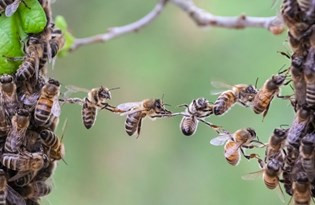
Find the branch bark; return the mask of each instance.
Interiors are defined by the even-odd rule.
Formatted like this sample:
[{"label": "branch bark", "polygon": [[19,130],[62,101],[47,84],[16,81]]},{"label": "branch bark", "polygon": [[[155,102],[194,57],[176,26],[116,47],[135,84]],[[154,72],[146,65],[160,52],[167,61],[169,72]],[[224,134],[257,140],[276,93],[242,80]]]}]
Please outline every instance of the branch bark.
[{"label": "branch bark", "polygon": [[123,26],[110,28],[106,33],[96,35],[84,38],[76,38],[74,43],[70,50],[73,51],[77,49],[82,46],[98,43],[103,43],[115,38],[131,33],[136,32],[154,21],[160,14],[163,10],[165,6],[168,2],[172,3],[183,11],[189,14],[189,15],[195,22],[198,26],[207,26],[220,27],[232,29],[243,29],[249,27],[264,28],[270,31],[274,34],[280,34],[284,29],[284,25],[281,19],[275,16],[269,17],[251,17],[243,15],[231,17],[221,16],[216,16],[211,13],[204,10],[196,6],[192,0],[160,0],[158,4],[154,7],[152,11],[138,21]]}]

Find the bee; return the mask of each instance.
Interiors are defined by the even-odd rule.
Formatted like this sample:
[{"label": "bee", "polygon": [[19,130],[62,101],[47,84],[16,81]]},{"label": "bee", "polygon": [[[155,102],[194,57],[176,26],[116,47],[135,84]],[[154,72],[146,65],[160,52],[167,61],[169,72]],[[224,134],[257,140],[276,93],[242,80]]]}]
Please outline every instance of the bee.
[{"label": "bee", "polygon": [[236,133],[231,134],[225,131],[226,132],[221,132],[218,137],[213,138],[210,142],[210,144],[217,146],[225,145],[224,146],[224,155],[228,163],[234,166],[238,165],[240,161],[240,154],[242,153],[243,156],[248,159],[254,158],[258,158],[256,154],[246,155],[243,149],[245,148],[247,149],[251,149],[257,146],[252,143],[255,143],[264,144],[257,140],[256,139],[256,132],[251,128],[247,128],[245,129],[240,129],[235,132]]},{"label": "bee", "polygon": [[306,107],[301,107],[297,112],[294,120],[291,126],[288,131],[287,139],[287,143],[285,144],[289,145],[288,144],[292,146],[296,149],[298,149],[300,144],[300,139],[302,135],[305,130],[306,126],[307,126],[311,119],[311,110]]},{"label": "bee", "polygon": [[281,188],[280,184],[280,180],[279,178],[282,172],[283,162],[283,156],[280,154],[276,155],[275,155],[266,163],[265,163],[261,160],[259,160],[259,163],[262,169],[259,171],[250,173],[242,177],[245,180],[250,180],[254,179],[258,176],[262,176],[262,178],[267,188],[272,190],[277,189],[277,193],[279,194],[279,198],[280,198],[282,202],[285,202],[284,198],[284,194]]},{"label": "bee", "polygon": [[19,109],[16,114],[12,117],[11,121],[12,127],[7,136],[5,144],[5,150],[6,152],[15,153],[21,153],[23,144],[25,144],[25,139],[27,128],[29,127],[30,121],[29,111],[23,109]]},{"label": "bee", "polygon": [[60,84],[57,80],[49,79],[46,85],[41,89],[41,93],[39,98],[35,106],[34,119],[37,124],[41,126],[46,124],[49,120],[49,118],[53,115],[57,117],[59,117],[61,110],[58,98],[60,93]]},{"label": "bee", "polygon": [[[23,176],[14,181],[14,185],[19,187],[23,187],[30,183],[34,178],[36,173],[31,171],[29,172]],[[13,181],[11,178],[9,181]]]},{"label": "bee", "polygon": [[146,99],[145,100],[138,102],[131,102],[118,105],[117,108],[120,112],[123,112],[122,115],[127,115],[125,123],[125,129],[126,133],[130,136],[134,135],[137,131],[137,138],[139,137],[141,129],[142,119],[146,117],[147,116],[152,119],[161,118],[161,117],[170,116],[171,112],[166,109],[162,99]]},{"label": "bee", "polygon": [[5,11],[5,15],[8,17],[12,16],[15,13],[19,6],[22,1],[26,6],[27,6],[24,1],[25,0],[0,0],[0,12],[1,14],[4,10]]},{"label": "bee", "polygon": [[63,143],[62,142],[62,137],[60,140],[55,134],[55,133],[47,129],[45,129],[40,132],[40,136],[44,145],[48,147],[50,151],[49,153],[49,157],[54,160],[59,160],[64,158],[65,152],[65,148]]},{"label": "bee", "polygon": [[251,85],[240,84],[232,86],[219,82],[212,82],[212,85],[216,87],[223,87],[231,89],[221,93],[215,102],[213,111],[215,115],[222,115],[228,111],[236,102],[246,107],[249,107],[254,99],[254,98],[257,93],[257,91],[255,87]]},{"label": "bee", "polygon": [[22,188],[20,192],[20,193],[22,197],[26,198],[27,199],[31,199],[36,198],[34,199],[48,195],[51,191],[52,190],[52,186],[47,183],[43,181],[35,181]]},{"label": "bee", "polygon": [[62,31],[59,29],[54,28],[52,32],[50,42],[49,40],[51,51],[51,57],[53,58],[57,55],[59,50],[62,49],[65,43],[65,40]]},{"label": "bee", "polygon": [[113,88],[109,89],[105,87],[101,86],[100,88],[94,88],[90,90],[85,89],[74,86],[67,86],[68,92],[75,92],[79,91],[88,93],[88,95],[83,101],[76,98],[75,99],[77,100],[64,100],[64,102],[71,103],[75,103],[82,104],[82,117],[84,126],[88,129],[92,128],[95,122],[97,115],[98,111],[101,109],[106,109],[112,112],[116,112],[116,108],[112,106],[107,103],[107,100],[110,100],[112,97],[110,90],[120,89],[118,88]]},{"label": "bee", "polygon": [[25,147],[27,152],[31,152],[30,153],[43,151],[42,143],[39,136],[38,132],[33,131],[31,130],[27,130],[26,134]]},{"label": "bee", "polygon": [[1,99],[4,106],[6,112],[10,117],[14,115],[16,111],[16,110],[19,106],[16,89],[17,91],[17,87],[12,76],[4,74],[0,77],[1,89],[1,95],[2,99]]},{"label": "bee", "polygon": [[182,119],[180,124],[180,128],[183,134],[187,136],[193,135],[196,132],[198,124],[199,121],[203,122],[215,129],[218,128],[218,127],[209,123],[204,121],[204,119],[212,114],[213,114],[213,104],[209,103],[205,98],[199,98],[194,100],[188,105],[184,104],[179,106],[185,106],[186,108],[185,112],[182,114],[184,115]]},{"label": "bee", "polygon": [[314,179],[315,167],[314,148],[315,150],[315,135],[313,134],[308,134],[302,138],[301,143],[300,150],[301,162],[302,166],[310,181],[311,181]]},{"label": "bee", "polygon": [[265,117],[269,109],[270,104],[274,96],[278,96],[280,89],[280,87],[286,83],[284,82],[288,74],[284,74],[280,73],[278,74],[273,76],[265,82],[263,86],[258,92],[255,96],[254,100],[253,101],[253,109],[256,114],[260,114],[263,113],[263,117]]},{"label": "bee", "polygon": [[22,205],[26,205],[25,200],[21,197],[19,193],[18,193],[10,186],[8,184],[7,178],[5,173],[3,169],[0,169],[0,204],[2,205],[6,205],[8,201],[10,205],[11,204],[15,204]]},{"label": "bee", "polygon": [[285,140],[287,136],[288,129],[280,129],[276,128],[271,136],[270,135],[269,141],[266,148],[265,161],[266,163],[270,159],[279,154],[284,147]]},{"label": "bee", "polygon": [[315,48],[311,48],[310,50],[309,48],[309,52],[304,65],[304,76],[306,84],[306,102],[308,106],[313,107],[315,106],[315,71],[313,67],[314,67],[315,63],[314,59],[315,55]]},{"label": "bee", "polygon": [[301,170],[296,174],[296,178],[293,182],[292,187],[294,203],[297,205],[306,205],[310,204],[312,195],[311,194],[311,184],[306,173]]},{"label": "bee", "polygon": [[[290,70],[292,75],[292,79],[293,83],[295,100],[296,101],[295,105],[295,109],[297,109],[301,107],[302,105],[306,104],[306,84],[304,76],[304,67],[300,65],[298,66],[291,66]],[[292,59],[292,62],[297,61],[294,59]]]},{"label": "bee", "polygon": [[10,125],[8,124],[8,120],[6,115],[3,103],[1,102],[2,100],[0,99],[0,143],[4,143],[5,142],[5,138],[7,135],[10,129]]},{"label": "bee", "polygon": [[16,79],[19,81],[25,81],[30,79],[35,75],[37,80],[39,72],[40,57],[41,59],[42,57],[43,53],[41,45],[39,41],[36,37],[30,36],[27,40],[24,45],[23,50],[26,56],[22,59],[23,61],[21,65],[19,67],[16,73]]}]

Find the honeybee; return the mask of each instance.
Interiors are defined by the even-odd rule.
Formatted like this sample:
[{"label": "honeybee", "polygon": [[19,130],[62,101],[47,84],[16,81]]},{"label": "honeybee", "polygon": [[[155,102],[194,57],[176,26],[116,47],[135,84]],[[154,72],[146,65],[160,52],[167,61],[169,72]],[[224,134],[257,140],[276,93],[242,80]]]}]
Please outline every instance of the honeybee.
[{"label": "honeybee", "polygon": [[308,106],[313,107],[315,106],[315,72],[314,67],[315,63],[314,59],[315,55],[315,48],[310,48],[309,51],[307,58],[304,65],[304,76],[306,84],[306,102]]},{"label": "honeybee", "polygon": [[267,188],[273,190],[277,188],[277,192],[282,202],[285,202],[284,198],[284,194],[282,190],[279,182],[280,182],[279,178],[282,172],[283,162],[283,158],[281,154],[277,154],[279,155],[275,155],[266,163],[265,163],[261,160],[259,161],[260,165],[263,168],[259,171],[250,173],[242,177],[245,180],[250,180],[254,179],[258,176],[262,176],[262,178]]},{"label": "honeybee", "polygon": [[24,155],[8,153],[4,153],[1,157],[1,161],[3,165],[9,169],[14,170],[19,172],[8,181],[15,181],[20,178],[31,172],[37,173],[38,171],[39,170],[43,168],[47,159],[45,155],[41,153],[33,153],[29,156],[30,155]]},{"label": "honeybee", "polygon": [[225,131],[226,132],[221,132],[220,135],[212,139],[211,138],[210,144],[217,146],[225,145],[224,146],[224,155],[228,163],[234,166],[238,165],[240,161],[240,153],[242,153],[245,158],[249,159],[258,157],[256,154],[246,155],[243,149],[245,148],[247,149],[251,149],[258,146],[253,144],[254,143],[264,144],[257,140],[256,139],[256,132],[251,128],[247,128],[245,129],[240,129],[235,132],[236,133],[231,134]]},{"label": "honeybee", "polygon": [[59,160],[64,158],[65,152],[65,148],[63,143],[62,142],[62,137],[60,140],[55,134],[55,133],[47,129],[45,129],[40,132],[40,136],[42,140],[43,144],[49,148],[49,157],[53,160]]},{"label": "honeybee", "polygon": [[311,182],[314,178],[315,170],[315,160],[314,156],[315,142],[315,137],[314,133],[312,134],[308,134],[302,138],[301,143],[300,149],[301,163],[304,170],[306,172],[309,179]]},{"label": "honeybee", "polygon": [[311,110],[306,107],[301,107],[297,112],[294,120],[290,128],[289,129],[287,137],[287,144],[288,144],[296,148],[297,149],[299,148],[301,135],[302,135],[306,127],[310,121],[311,119]]},{"label": "honeybee", "polygon": [[284,147],[285,140],[287,136],[288,130],[289,129],[280,129],[276,128],[273,133],[270,137],[266,148],[265,161],[266,163],[270,159],[279,154]]},{"label": "honeybee", "polygon": [[41,90],[40,98],[38,100],[35,107],[34,118],[35,122],[39,125],[41,126],[46,124],[51,116],[52,115],[59,117],[61,110],[58,98],[60,93],[60,85],[58,81],[51,79],[49,79],[47,83]]},{"label": "honeybee", "polygon": [[[290,70],[292,75],[292,79],[293,83],[295,100],[296,101],[295,105],[295,109],[297,109],[299,108],[306,103],[306,83],[304,77],[304,66],[298,65],[294,65],[296,66],[291,66]],[[296,61],[297,61],[295,57],[292,57],[292,63]],[[300,61],[299,59],[298,61]]]},{"label": "honeybee", "polygon": [[0,0],[0,12],[1,14],[4,10],[5,11],[5,15],[8,17],[12,16],[16,11],[18,8],[20,3],[22,2],[26,5],[24,1],[25,0]]},{"label": "honeybee", "polygon": [[306,173],[301,170],[296,174],[296,178],[293,182],[292,187],[294,203],[297,205],[309,205],[311,201],[312,194],[311,193],[311,184]]},{"label": "honeybee", "polygon": [[219,127],[213,125],[210,123],[204,121],[204,119],[212,114],[213,114],[213,104],[209,103],[205,98],[199,98],[194,100],[188,105],[185,104],[180,106],[185,106],[186,108],[185,112],[182,114],[184,115],[182,119],[180,124],[180,128],[183,134],[187,136],[193,135],[196,132],[198,124],[199,121],[203,122],[215,129]]},{"label": "honeybee", "polygon": [[125,123],[125,127],[126,133],[130,136],[134,135],[137,131],[137,138],[139,137],[141,129],[142,119],[148,116],[149,118],[154,119],[172,115],[171,114],[171,112],[166,109],[165,105],[161,99],[145,99],[145,100],[138,102],[131,102],[118,105],[117,108],[120,112],[123,112],[122,115],[127,115]]},{"label": "honeybee", "polygon": [[215,102],[213,111],[215,115],[221,115],[225,113],[237,102],[246,107],[249,107],[254,99],[254,98],[257,93],[257,91],[255,87],[251,85],[240,84],[232,86],[219,82],[215,82],[215,81],[211,84],[215,87],[224,87],[230,89],[221,93]]},{"label": "honeybee", "polygon": [[52,190],[52,186],[49,184],[43,181],[35,181],[22,188],[20,192],[21,196],[22,196],[27,199],[31,199],[36,198],[34,199],[48,195],[51,191]]},{"label": "honeybee", "polygon": [[29,127],[30,121],[29,111],[23,109],[19,109],[16,114],[12,117],[11,121],[12,127],[7,136],[5,144],[5,150],[6,152],[15,153],[21,153],[22,151],[22,146],[25,142],[25,138],[27,129]]},{"label": "honeybee", "polygon": [[253,109],[256,114],[260,114],[263,113],[263,117],[265,117],[269,109],[270,104],[274,96],[278,96],[280,89],[280,87],[286,83],[284,82],[287,76],[287,72],[286,74],[279,73],[279,74],[273,76],[265,82],[263,86],[258,92],[255,96],[253,102]]},{"label": "honeybee", "polygon": [[62,31],[59,29],[54,28],[52,32],[50,42],[51,53],[51,57],[53,58],[57,55],[59,50],[62,49],[65,43],[65,40]]},{"label": "honeybee", "polygon": [[82,115],[83,123],[87,129],[89,129],[94,125],[97,115],[97,114],[100,109],[104,109],[108,110],[112,112],[116,112],[116,108],[112,106],[107,103],[107,100],[109,100],[112,98],[110,90],[120,89],[118,88],[113,88],[109,89],[105,87],[101,86],[100,88],[94,88],[90,90],[85,89],[74,86],[67,86],[68,92],[70,93],[79,91],[88,93],[88,96],[82,101],[83,100],[78,100],[78,98],[74,98],[77,100],[65,99],[63,100],[64,102],[82,104]]},{"label": "honeybee", "polygon": [[15,204],[22,205],[26,205],[25,200],[10,186],[8,184],[6,175],[3,169],[0,169],[0,204],[2,205],[6,205],[8,201],[10,205],[11,204]]},{"label": "honeybee", "polygon": [[14,115],[16,111],[16,110],[19,106],[17,95],[16,91],[17,87],[12,76],[4,74],[0,78],[1,88],[0,86],[2,102],[6,112],[10,117]]},{"label": "honeybee", "polygon": [[42,143],[39,137],[39,133],[31,130],[27,130],[26,134],[25,147],[27,152],[31,152],[30,153],[43,151]]}]

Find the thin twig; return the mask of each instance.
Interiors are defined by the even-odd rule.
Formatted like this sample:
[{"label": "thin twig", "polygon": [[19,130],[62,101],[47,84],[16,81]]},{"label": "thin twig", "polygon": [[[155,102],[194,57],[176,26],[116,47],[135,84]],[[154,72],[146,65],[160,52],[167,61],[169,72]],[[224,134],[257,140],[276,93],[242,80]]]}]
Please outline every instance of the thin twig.
[{"label": "thin twig", "polygon": [[279,18],[275,16],[269,17],[252,17],[243,15],[231,17],[221,16],[216,16],[211,13],[204,10],[196,6],[192,0],[170,0],[172,3],[180,8],[185,12],[189,14],[189,15],[195,22],[199,26],[211,26],[228,28],[235,29],[243,29],[247,27],[251,27],[264,28],[270,31],[275,34],[280,34],[284,30],[284,26],[283,22]]},{"label": "thin twig", "polygon": [[71,51],[72,51],[82,46],[90,44],[99,43],[105,42],[118,37],[132,32],[136,32],[138,31],[150,23],[157,18],[163,9],[165,5],[168,0],[160,0],[158,4],[154,7],[152,11],[145,16],[139,20],[133,23],[123,26],[110,28],[106,33],[93,36],[85,38],[79,38],[75,39],[75,41],[71,49]]}]

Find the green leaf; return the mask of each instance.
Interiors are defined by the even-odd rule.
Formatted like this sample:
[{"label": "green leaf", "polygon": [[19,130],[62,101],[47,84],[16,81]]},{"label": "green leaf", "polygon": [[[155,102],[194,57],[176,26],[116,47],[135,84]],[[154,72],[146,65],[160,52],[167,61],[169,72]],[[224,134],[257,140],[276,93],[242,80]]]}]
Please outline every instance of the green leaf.
[{"label": "green leaf", "polygon": [[[47,23],[46,13],[45,12],[38,0],[24,0],[25,4],[21,3],[18,9],[18,13],[20,17],[20,19],[21,25],[25,33],[38,33],[43,31]],[[27,7],[25,5],[26,3]]]},{"label": "green leaf", "polygon": [[21,49],[21,44],[19,34],[19,29],[17,17],[17,13],[12,16],[8,18],[4,15],[0,15],[0,74],[4,74],[5,73],[10,74],[14,73],[17,69],[21,62],[9,60],[7,57],[19,57],[23,56],[23,53]]},{"label": "green leaf", "polygon": [[63,32],[65,40],[65,44],[63,48],[59,50],[58,56],[62,57],[66,56],[69,52],[69,50],[72,46],[75,40],[74,36],[68,31],[68,26],[66,22],[66,21],[63,16],[57,16],[55,19],[55,23],[56,27],[60,29]]}]

